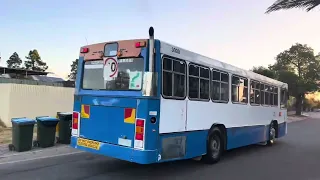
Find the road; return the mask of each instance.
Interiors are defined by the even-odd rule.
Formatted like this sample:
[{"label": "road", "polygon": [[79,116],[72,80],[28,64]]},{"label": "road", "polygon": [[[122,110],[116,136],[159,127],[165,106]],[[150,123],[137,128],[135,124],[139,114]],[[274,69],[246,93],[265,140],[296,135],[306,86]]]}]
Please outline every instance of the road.
[{"label": "road", "polygon": [[272,179],[301,180],[316,180],[320,179],[320,141],[319,137],[320,131],[320,119],[312,118],[308,118],[307,120],[290,123],[288,127],[288,135],[281,139],[279,139],[273,147],[268,147],[257,145],[250,146],[230,151],[225,154],[223,159],[218,164],[212,165],[205,165],[199,162],[190,160],[159,164],[149,165],[140,165],[86,153],[81,153],[65,156],[55,157],[0,165],[0,180],[16,180],[20,179],[27,180],[75,180],[73,179],[86,180],[128,179],[132,180],[137,179],[184,179],[213,179],[222,180],[226,179],[249,180],[268,180]]}]

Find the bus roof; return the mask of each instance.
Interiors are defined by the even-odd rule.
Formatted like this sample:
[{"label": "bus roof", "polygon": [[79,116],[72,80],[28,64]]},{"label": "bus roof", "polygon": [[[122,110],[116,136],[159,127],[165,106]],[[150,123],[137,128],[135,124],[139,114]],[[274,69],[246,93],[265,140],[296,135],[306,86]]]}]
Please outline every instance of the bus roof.
[{"label": "bus roof", "polygon": [[[173,45],[160,40],[161,44],[161,48],[160,52],[167,55],[185,60],[191,62],[206,66],[220,70],[225,71],[230,73],[248,78],[254,80],[266,83],[271,85],[281,86],[285,88],[289,88],[288,87],[287,83],[281,82],[277,80],[258,74],[251,71],[242,69],[232,65],[222,62],[218,60],[207,57],[190,51]],[[180,53],[176,53],[172,52],[172,48],[176,48],[180,50]]]}]

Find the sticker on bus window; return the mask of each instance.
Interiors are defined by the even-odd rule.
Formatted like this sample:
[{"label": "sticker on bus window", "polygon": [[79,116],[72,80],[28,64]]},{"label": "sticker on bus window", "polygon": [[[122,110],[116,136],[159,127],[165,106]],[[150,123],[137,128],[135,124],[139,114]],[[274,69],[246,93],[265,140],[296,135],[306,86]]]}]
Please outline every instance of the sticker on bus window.
[{"label": "sticker on bus window", "polygon": [[137,90],[141,89],[142,81],[142,72],[138,71],[134,71],[136,72],[129,72],[130,81],[129,82],[129,89]]},{"label": "sticker on bus window", "polygon": [[112,80],[117,77],[118,73],[118,65],[117,58],[106,58],[104,61],[103,76],[104,80],[108,81]]}]

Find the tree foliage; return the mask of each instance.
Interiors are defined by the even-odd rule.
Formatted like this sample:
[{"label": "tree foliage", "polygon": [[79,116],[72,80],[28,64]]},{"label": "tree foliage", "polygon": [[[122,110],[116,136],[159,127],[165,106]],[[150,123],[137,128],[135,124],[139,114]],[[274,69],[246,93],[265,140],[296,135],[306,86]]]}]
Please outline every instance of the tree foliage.
[{"label": "tree foliage", "polygon": [[259,74],[263,75],[270,78],[275,78],[275,72],[271,70],[268,68],[262,67],[264,66],[261,66],[257,67],[253,67],[252,71]]},{"label": "tree foliage", "polygon": [[272,67],[278,75],[278,79],[282,81],[287,82],[290,89],[290,94],[296,98],[296,114],[300,116],[301,112],[302,102],[304,98],[306,93],[314,92],[318,90],[318,82],[320,79],[320,62],[314,54],[314,50],[306,45],[299,44],[297,43],[289,49],[282,52],[276,57],[276,62]]},{"label": "tree foliage", "polygon": [[271,12],[280,10],[284,9],[285,10],[295,8],[300,8],[306,10],[307,12],[311,10],[320,5],[320,0],[278,0],[269,7],[267,9],[266,13],[270,13]]},{"label": "tree foliage", "polygon": [[301,111],[302,103],[306,93],[311,93],[319,90],[318,83],[320,79],[320,55],[315,56],[314,50],[306,45],[303,45],[298,43],[291,46],[289,49],[282,52],[276,56],[276,62],[272,65],[267,68],[262,67],[254,68],[253,71],[255,72],[272,78],[271,74],[274,74],[274,78],[280,81],[288,83],[289,88],[289,95],[294,96],[296,100],[296,114],[301,116]]},{"label": "tree foliage", "polygon": [[26,56],[27,61],[25,61],[25,68],[29,70],[39,71],[43,71],[43,72],[47,70],[48,68],[48,67],[44,61],[43,62],[37,50],[33,49],[35,50],[30,50],[28,56]]},{"label": "tree foliage", "polygon": [[6,62],[7,62],[7,67],[10,68],[20,68],[22,63],[22,61],[18,54],[15,52],[14,52]]},{"label": "tree foliage", "polygon": [[69,75],[68,76],[69,80],[75,80],[76,78],[78,63],[78,59],[77,59],[73,61],[71,65],[71,71]]}]

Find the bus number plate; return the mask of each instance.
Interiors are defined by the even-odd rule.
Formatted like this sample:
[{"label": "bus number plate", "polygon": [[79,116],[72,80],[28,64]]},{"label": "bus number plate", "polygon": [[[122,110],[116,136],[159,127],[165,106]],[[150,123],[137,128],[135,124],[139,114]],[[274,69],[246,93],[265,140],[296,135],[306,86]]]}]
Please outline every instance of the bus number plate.
[{"label": "bus number plate", "polygon": [[79,138],[78,137],[77,144],[79,146],[80,146],[93,149],[98,150],[100,149],[100,142],[90,140]]}]

